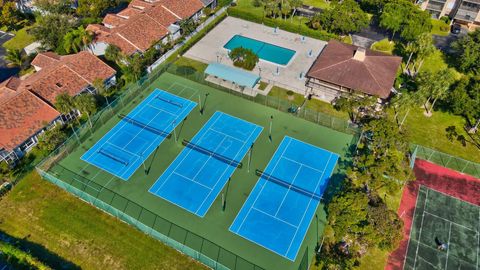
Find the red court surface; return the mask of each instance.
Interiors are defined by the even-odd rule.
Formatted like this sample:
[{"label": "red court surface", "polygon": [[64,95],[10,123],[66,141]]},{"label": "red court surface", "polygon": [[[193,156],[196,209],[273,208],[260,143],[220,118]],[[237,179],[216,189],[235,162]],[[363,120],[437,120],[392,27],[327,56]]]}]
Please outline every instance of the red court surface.
[{"label": "red court surface", "polygon": [[419,186],[422,185],[435,190],[463,200],[480,206],[480,180],[471,176],[460,173],[423,160],[417,159],[415,163],[414,172],[416,177],[416,181],[410,182],[404,189],[401,202],[398,211],[398,213],[404,222],[404,237],[397,249],[390,254],[387,264],[385,267],[386,270],[398,270],[403,268],[406,251],[408,247],[408,241],[413,218],[418,190]]}]

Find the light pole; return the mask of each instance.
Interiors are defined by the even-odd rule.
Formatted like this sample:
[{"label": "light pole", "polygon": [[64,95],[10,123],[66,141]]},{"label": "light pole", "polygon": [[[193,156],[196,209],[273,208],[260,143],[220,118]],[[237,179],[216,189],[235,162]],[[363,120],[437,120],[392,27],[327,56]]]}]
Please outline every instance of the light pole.
[{"label": "light pole", "polygon": [[270,116],[269,132],[269,141],[272,142],[272,131],[273,119],[273,115]]}]

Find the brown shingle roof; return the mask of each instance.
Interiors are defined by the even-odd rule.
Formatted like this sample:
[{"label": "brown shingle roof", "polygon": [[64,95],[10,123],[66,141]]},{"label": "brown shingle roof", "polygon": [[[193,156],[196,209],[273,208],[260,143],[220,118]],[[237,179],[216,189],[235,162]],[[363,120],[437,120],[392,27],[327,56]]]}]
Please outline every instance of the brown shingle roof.
[{"label": "brown shingle roof", "polygon": [[6,101],[0,104],[0,148],[10,151],[44,127],[46,123],[50,123],[58,117],[61,114],[44,102],[29,91],[23,91],[10,98]]},{"label": "brown shingle roof", "polygon": [[167,28],[168,27],[172,24],[174,24],[178,19],[176,16],[165,9],[160,5],[157,5],[145,11],[145,14],[152,18],[154,20],[158,23]]},{"label": "brown shingle roof", "polygon": [[363,61],[358,61],[353,58],[358,47],[353,45],[345,44],[335,40],[331,40],[319,56],[308,72],[306,76],[359,91],[363,92],[370,95],[375,95],[386,99],[390,94],[396,75],[402,59],[399,57],[385,54],[367,49],[365,51],[365,57]]}]

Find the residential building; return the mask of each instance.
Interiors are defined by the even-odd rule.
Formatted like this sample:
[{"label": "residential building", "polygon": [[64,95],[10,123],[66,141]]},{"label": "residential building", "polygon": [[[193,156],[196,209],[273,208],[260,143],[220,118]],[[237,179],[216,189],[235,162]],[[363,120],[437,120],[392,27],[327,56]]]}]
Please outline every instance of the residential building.
[{"label": "residential building", "polygon": [[474,30],[475,28],[480,27],[480,0],[427,0],[420,3],[421,8],[431,13],[432,17],[438,19],[444,16],[448,16],[456,23],[463,25],[470,30]]},{"label": "residential building", "polygon": [[70,120],[71,115],[63,115],[55,109],[55,97],[63,92],[73,96],[88,92],[92,94],[95,90],[92,85],[96,79],[101,79],[107,87],[115,83],[115,71],[92,54],[84,51],[73,55],[61,56],[50,52],[38,54],[32,62],[36,72],[23,80],[13,76],[0,84],[0,161],[4,160],[10,163],[14,162],[38,143],[38,135],[42,133],[47,129]]},{"label": "residential building", "polygon": [[144,52],[157,42],[164,42],[177,39],[181,36],[180,25],[183,20],[191,19],[197,21],[202,15],[202,11],[204,7],[211,7],[216,5],[216,1],[212,0],[132,0],[126,9],[114,14],[107,14],[101,24],[90,24],[87,29],[95,34],[95,38],[90,48],[91,52],[97,55],[103,55],[109,44],[119,47],[122,52],[127,55]]},{"label": "residential building", "polygon": [[376,96],[382,100],[388,99],[394,89],[393,86],[396,76],[397,71],[401,63],[401,57],[385,54],[360,47],[331,40],[322,51],[306,75],[307,79],[306,83],[307,93],[325,101],[332,102],[338,97],[346,93],[352,93],[362,95]]}]

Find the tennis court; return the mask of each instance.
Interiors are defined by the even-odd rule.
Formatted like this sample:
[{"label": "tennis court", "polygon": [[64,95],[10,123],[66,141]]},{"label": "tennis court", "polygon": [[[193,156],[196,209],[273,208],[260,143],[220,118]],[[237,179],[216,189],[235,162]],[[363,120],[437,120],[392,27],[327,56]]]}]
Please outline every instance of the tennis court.
[{"label": "tennis court", "polygon": [[124,180],[128,180],[131,176],[143,163],[158,146],[174,131],[175,127],[181,123],[196,105],[196,103],[161,90],[156,89],[127,115],[118,115],[122,120],[115,126],[80,158],[81,159]]},{"label": "tennis court", "polygon": [[185,148],[148,191],[176,205],[201,217],[205,215],[219,193],[237,168],[243,165],[241,161],[253,145],[263,128],[259,126],[221,112],[217,111],[196,135],[191,141],[184,141]]},{"label": "tennis court", "polygon": [[257,170],[257,173],[260,177],[229,230],[290,260],[294,261],[319,204],[338,159],[338,155],[328,151],[290,137],[286,136],[280,144],[264,172]]},{"label": "tennis court", "polygon": [[420,186],[417,199],[413,222],[410,235],[406,257],[404,265],[404,269],[479,269],[480,265],[479,257],[480,255],[480,207],[462,200],[428,188],[424,186]]}]

